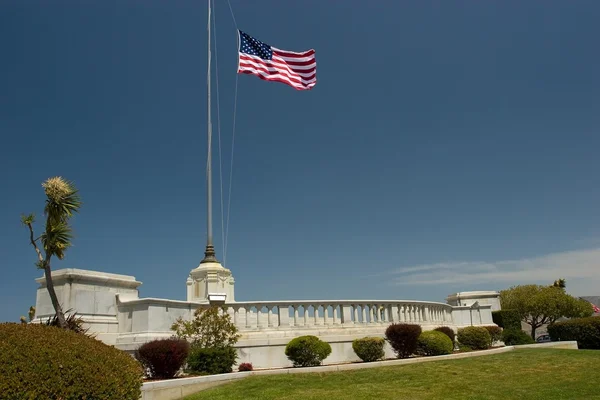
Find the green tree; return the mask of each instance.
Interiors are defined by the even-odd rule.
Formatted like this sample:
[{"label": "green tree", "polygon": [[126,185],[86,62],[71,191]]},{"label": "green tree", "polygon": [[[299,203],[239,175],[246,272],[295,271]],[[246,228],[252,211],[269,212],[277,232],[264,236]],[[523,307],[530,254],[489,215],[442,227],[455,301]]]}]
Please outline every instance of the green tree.
[{"label": "green tree", "polygon": [[187,321],[179,317],[171,327],[177,337],[182,339],[191,340],[192,346],[204,348],[227,347],[232,346],[237,342],[240,337],[238,333],[238,329],[232,321],[225,307],[213,306],[205,308],[199,308],[194,312],[194,317],[191,321]]},{"label": "green tree", "polygon": [[563,288],[553,285],[549,286],[533,285],[519,285],[500,292],[500,299],[503,308],[515,310],[520,316],[522,321],[528,323],[531,327],[531,337],[535,339],[536,330],[543,325],[551,323],[562,317],[575,318],[590,316],[593,311],[590,304],[580,299],[574,297],[566,293]]},{"label": "green tree", "polygon": [[47,197],[44,212],[46,223],[42,235],[35,239],[33,225],[36,219],[34,214],[20,216],[22,223],[29,228],[30,242],[36,253],[38,258],[36,266],[44,271],[47,289],[53,306],[58,324],[62,328],[67,328],[67,324],[62,307],[58,300],[54,287],[51,272],[51,260],[53,256],[60,260],[64,259],[66,250],[71,246],[72,230],[68,222],[72,216],[79,211],[81,203],[78,191],[72,183],[60,177],[51,177],[41,184]]},{"label": "green tree", "polygon": [[554,281],[553,286],[556,287],[563,289],[567,288],[566,287],[566,280],[562,278],[559,279]]}]

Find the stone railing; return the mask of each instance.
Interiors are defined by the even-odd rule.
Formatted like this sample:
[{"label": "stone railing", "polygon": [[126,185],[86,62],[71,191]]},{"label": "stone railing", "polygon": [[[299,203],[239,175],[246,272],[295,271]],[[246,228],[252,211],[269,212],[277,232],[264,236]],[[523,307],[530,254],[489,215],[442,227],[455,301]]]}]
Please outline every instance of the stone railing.
[{"label": "stone railing", "polygon": [[324,301],[279,301],[237,302],[226,305],[235,324],[241,331],[273,329],[338,327],[361,326],[374,326],[396,322],[406,322],[422,324],[453,324],[452,306],[443,303],[416,301],[362,300]]}]

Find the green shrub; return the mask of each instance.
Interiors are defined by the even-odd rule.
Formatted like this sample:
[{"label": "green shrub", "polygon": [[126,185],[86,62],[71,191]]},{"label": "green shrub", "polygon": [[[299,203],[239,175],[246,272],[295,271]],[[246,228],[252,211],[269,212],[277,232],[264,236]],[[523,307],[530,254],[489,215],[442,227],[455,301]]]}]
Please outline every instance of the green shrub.
[{"label": "green shrub", "polygon": [[41,324],[24,324],[2,323],[0,327],[0,396],[4,399],[59,399],[66,400],[91,399],[106,400],[110,399],[135,400],[140,399],[143,374],[141,365],[132,357],[124,352],[90,337],[67,330]]},{"label": "green shrub", "polygon": [[135,353],[135,357],[142,365],[150,378],[167,379],[173,378],[183,365],[189,353],[189,342],[180,339],[172,338],[168,339],[155,340],[144,344],[137,349]]},{"label": "green shrub", "polygon": [[515,310],[508,309],[504,310],[494,311],[493,310],[492,315],[493,322],[500,327],[504,329],[521,329],[521,319],[519,313]]},{"label": "green shrub", "polygon": [[459,352],[472,352],[473,350],[470,346],[459,344]]},{"label": "green shrub", "polygon": [[332,351],[331,347],[328,343],[321,340],[317,336],[308,335],[292,339],[286,346],[285,350],[285,354],[292,363],[294,367],[307,367],[320,365],[321,363]]},{"label": "green shrub", "polygon": [[378,337],[364,337],[366,338],[356,339],[352,342],[352,347],[357,356],[364,362],[369,362],[379,360],[383,358],[385,354],[384,351],[385,339]]},{"label": "green shrub", "polygon": [[573,319],[562,322],[557,322],[548,326],[548,333],[553,341],[577,341],[579,349],[600,349],[600,317],[590,317],[588,318],[583,318]]},{"label": "green shrub", "polygon": [[198,374],[215,374],[228,373],[233,371],[233,365],[235,364],[237,357],[237,351],[231,346],[214,347],[204,348],[197,346],[192,346],[187,359],[187,368],[190,372]]},{"label": "green shrub", "polygon": [[535,342],[531,337],[531,336],[524,331],[520,329],[505,329],[502,333],[502,340],[507,346],[520,345],[530,344],[534,344]]},{"label": "green shrub", "polygon": [[433,356],[451,354],[454,347],[452,340],[444,333],[439,331],[432,331],[422,332],[419,337],[417,347],[417,354],[428,356]]},{"label": "green shrub", "polygon": [[457,330],[459,331],[457,336],[459,343],[468,346],[474,350],[481,350],[489,348],[491,338],[486,328],[482,327],[474,326],[471,326]]},{"label": "green shrub", "polygon": [[414,324],[405,324],[399,323],[397,324],[392,324],[386,329],[385,336],[396,354],[398,358],[407,358],[416,352],[418,339],[422,331],[421,326]]},{"label": "green shrub", "polygon": [[455,331],[451,328],[446,326],[442,326],[442,327],[435,328],[434,331],[438,331],[443,333],[449,337],[454,344],[456,336],[456,335]]},{"label": "green shrub", "polygon": [[499,341],[502,340],[502,335],[503,329],[498,326],[493,325],[489,326],[484,326],[484,327],[488,332],[490,335],[490,341],[489,346],[491,347],[494,343]]}]

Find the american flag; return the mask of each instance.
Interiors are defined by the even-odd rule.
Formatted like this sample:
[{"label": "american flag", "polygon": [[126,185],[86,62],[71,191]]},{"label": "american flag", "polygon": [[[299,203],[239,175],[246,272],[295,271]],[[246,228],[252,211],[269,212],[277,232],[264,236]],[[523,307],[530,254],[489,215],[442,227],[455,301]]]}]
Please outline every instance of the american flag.
[{"label": "american flag", "polygon": [[311,90],[316,84],[316,62],[314,49],[302,52],[295,52],[278,49],[260,41],[239,30],[239,50],[238,73],[243,73],[255,75],[264,80],[271,81],[281,82],[291,86],[299,90]]}]

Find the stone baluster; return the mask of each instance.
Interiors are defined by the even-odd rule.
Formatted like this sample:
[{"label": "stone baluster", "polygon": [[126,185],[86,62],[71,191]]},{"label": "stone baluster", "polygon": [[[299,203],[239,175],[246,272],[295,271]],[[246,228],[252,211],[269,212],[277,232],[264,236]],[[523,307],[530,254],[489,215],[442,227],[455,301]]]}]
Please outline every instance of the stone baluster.
[{"label": "stone baluster", "polygon": [[390,306],[386,304],[385,306],[384,304],[384,316],[383,314],[384,321],[385,323],[389,323],[390,319]]},{"label": "stone baluster", "polygon": [[367,321],[371,324],[373,324],[375,320],[374,311],[374,306],[371,304],[368,305],[369,311],[369,321]]},{"label": "stone baluster", "polygon": [[238,319],[239,315],[239,307],[233,307],[233,322],[235,326],[239,328],[238,323],[239,323]]},{"label": "stone baluster", "polygon": [[258,330],[259,328],[260,330],[261,326],[262,306],[258,306],[257,304],[256,309],[256,326]]},{"label": "stone baluster", "polygon": [[324,304],[322,305],[323,309],[323,324],[324,326],[328,326],[329,325],[329,321],[328,310],[329,306],[328,304]]},{"label": "stone baluster", "polygon": [[427,306],[422,307],[424,308],[423,312],[424,311],[423,315],[424,317],[424,321],[430,321],[434,320],[433,315],[434,315],[434,311],[430,310],[429,306],[425,305]]},{"label": "stone baluster", "polygon": [[319,305],[313,305],[314,315],[314,325],[316,326],[318,325],[318,321]]},{"label": "stone baluster", "polygon": [[336,325],[338,324],[338,312],[337,305],[332,305],[333,317],[333,324]]},{"label": "stone baluster", "polygon": [[298,305],[293,305],[294,315],[294,327],[297,327],[299,322],[298,323],[299,317]]},{"label": "stone baluster", "polygon": [[363,324],[367,324],[367,318],[366,305],[364,304],[361,305],[362,322]]},{"label": "stone baluster", "polygon": [[273,326],[273,314],[272,309],[273,311],[274,306],[267,306],[267,313],[268,311],[267,318],[267,324],[268,328],[272,328]]},{"label": "stone baluster", "polygon": [[245,315],[245,327],[246,329],[250,329],[251,328],[250,319],[250,313],[251,307],[250,305],[246,305],[245,307],[244,305]]},{"label": "stone baluster", "polygon": [[358,324],[359,322],[358,307],[356,304],[352,304],[351,306],[353,311],[353,318],[354,324]]},{"label": "stone baluster", "polygon": [[309,307],[305,304],[304,306],[303,304],[304,314],[304,318],[303,325],[305,326],[309,326]]}]

